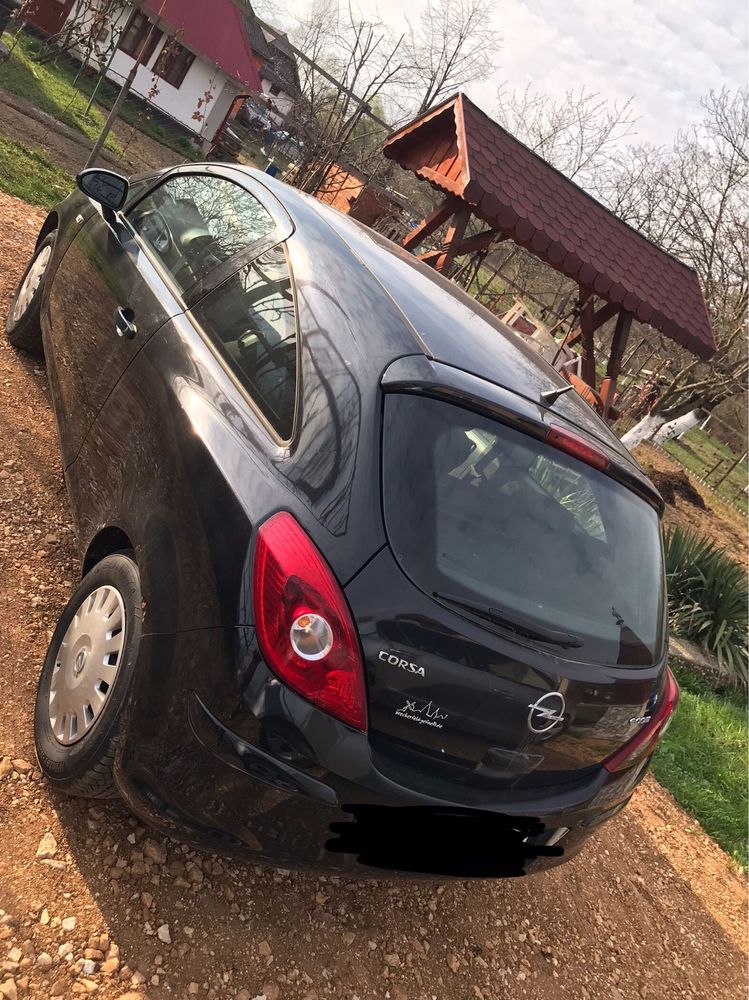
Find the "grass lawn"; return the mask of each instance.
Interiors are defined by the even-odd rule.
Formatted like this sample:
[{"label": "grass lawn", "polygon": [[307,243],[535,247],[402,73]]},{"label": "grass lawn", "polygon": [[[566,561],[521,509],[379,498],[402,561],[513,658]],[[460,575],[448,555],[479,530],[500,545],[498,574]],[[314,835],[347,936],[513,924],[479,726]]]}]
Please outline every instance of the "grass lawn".
[{"label": "grass lawn", "polygon": [[[667,442],[664,446],[665,450],[681,464],[702,478],[722,459],[722,465],[712,473],[708,481],[713,485],[727,471],[729,464],[739,458],[739,454],[734,454],[728,447],[698,427],[691,429],[680,441],[675,440]],[[716,490],[719,494],[739,505],[743,511],[747,512],[747,497],[743,490],[747,483],[747,463],[742,461]]]},{"label": "grass lawn", "polygon": [[[33,61],[32,56],[40,44],[22,31],[9,59],[0,61],[0,87],[32,102],[36,108],[51,115],[59,121],[82,133],[92,140],[99,136],[105,117],[95,104],[88,114],[84,114],[87,100],[74,83],[79,66],[61,54],[56,64],[52,62],[41,65]],[[117,154],[121,154],[121,148],[110,134],[104,146]],[[14,41],[7,33],[3,39],[10,46]]]},{"label": "grass lawn", "polygon": [[672,793],[681,806],[699,821],[704,830],[746,870],[747,864],[748,809],[747,780],[747,712],[745,696],[737,692],[715,694],[702,679],[686,667],[671,663],[681,688],[681,701],[671,726],[653,758],[652,770],[659,782]]},{"label": "grass lawn", "polygon": [[[9,59],[0,63],[0,88],[32,101],[37,108],[52,115],[58,120],[79,131],[92,140],[98,136],[108,110],[112,105],[120,88],[108,80],[101,81],[96,100],[87,115],[85,109],[96,82],[95,74],[83,72],[80,64],[65,54],[59,54],[55,60],[41,65],[33,59],[35,53],[47,50],[43,43],[22,31]],[[119,118],[159,142],[177,151],[186,158],[197,159],[200,155],[193,143],[177,126],[173,127],[155,111],[130,94],[121,110]],[[119,156],[124,151],[111,133],[104,146]],[[14,41],[7,33],[3,40],[10,45]]]},{"label": "grass lawn", "polygon": [[27,149],[0,133],[0,190],[35,205],[50,207],[71,191],[75,185],[74,177],[54,164],[40,151]]}]

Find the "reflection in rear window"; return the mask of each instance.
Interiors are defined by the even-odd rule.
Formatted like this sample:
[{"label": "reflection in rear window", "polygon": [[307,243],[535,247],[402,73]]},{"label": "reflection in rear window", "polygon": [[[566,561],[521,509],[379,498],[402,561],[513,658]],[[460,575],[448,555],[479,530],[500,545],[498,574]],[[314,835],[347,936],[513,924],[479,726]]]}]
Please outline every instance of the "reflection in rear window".
[{"label": "reflection in rear window", "polygon": [[442,593],[499,610],[513,621],[537,626],[539,635],[564,633],[576,639],[567,650],[548,648],[570,658],[594,662],[638,665],[652,663],[661,655],[664,597],[662,554],[657,514],[647,503],[604,474],[527,435],[456,406],[420,396],[387,395],[383,447],[385,517],[389,541],[404,571],[426,593]]}]

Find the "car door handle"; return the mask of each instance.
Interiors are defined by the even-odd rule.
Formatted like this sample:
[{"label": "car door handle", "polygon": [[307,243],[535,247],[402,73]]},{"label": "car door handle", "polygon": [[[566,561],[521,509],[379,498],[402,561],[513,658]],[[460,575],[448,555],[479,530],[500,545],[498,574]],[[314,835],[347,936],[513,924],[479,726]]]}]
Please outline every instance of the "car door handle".
[{"label": "car door handle", "polygon": [[133,339],[137,332],[137,326],[135,322],[135,314],[131,307],[119,307],[115,310],[114,315],[115,328],[118,336]]}]

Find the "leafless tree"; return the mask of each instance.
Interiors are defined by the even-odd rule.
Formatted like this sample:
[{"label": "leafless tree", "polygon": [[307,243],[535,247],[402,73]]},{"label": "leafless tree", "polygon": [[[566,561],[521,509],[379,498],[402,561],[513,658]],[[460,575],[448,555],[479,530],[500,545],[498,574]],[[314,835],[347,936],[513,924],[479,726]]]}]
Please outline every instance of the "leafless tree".
[{"label": "leafless tree", "polygon": [[409,89],[417,103],[415,115],[420,115],[452,93],[475,81],[486,79],[496,68],[496,58],[501,45],[501,34],[491,25],[496,9],[495,0],[427,0],[416,24],[411,27],[407,48],[408,53]]},{"label": "leafless tree", "polygon": [[718,403],[745,390],[747,377],[746,326],[748,296],[747,273],[747,237],[749,164],[746,153],[749,124],[747,93],[745,89],[734,94],[711,92],[703,102],[706,118],[689,130],[678,135],[670,151],[643,145],[624,152],[599,180],[599,193],[619,216],[698,271],[719,349],[707,365],[664,341],[661,349],[669,361],[669,381],[652,412],[667,421],[699,408],[710,412]]},{"label": "leafless tree", "polygon": [[570,178],[582,183],[605,165],[611,154],[633,132],[637,119],[634,114],[632,97],[623,103],[609,101],[583,87],[576,91],[570,90],[556,100],[529,85],[525,90],[508,92],[502,87],[498,92],[498,119],[502,125],[544,159]]},{"label": "leafless tree", "polygon": [[403,74],[402,39],[394,37],[381,22],[364,19],[350,5],[341,11],[335,0],[319,0],[291,36],[310,61],[300,64],[301,98],[298,102],[290,126],[303,138],[305,155],[295,174],[295,183],[306,190],[314,190],[332,163],[341,159],[354,161],[357,166],[364,166],[363,159],[371,160],[368,172],[386,169],[387,164],[381,154],[381,143],[386,130],[370,121],[365,112],[375,108],[383,114],[383,97]]}]

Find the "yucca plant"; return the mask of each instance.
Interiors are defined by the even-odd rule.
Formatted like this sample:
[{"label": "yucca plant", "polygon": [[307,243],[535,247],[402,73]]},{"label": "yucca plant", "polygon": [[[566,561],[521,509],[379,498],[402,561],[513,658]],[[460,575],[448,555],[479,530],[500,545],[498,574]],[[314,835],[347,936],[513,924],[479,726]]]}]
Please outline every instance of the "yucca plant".
[{"label": "yucca plant", "polygon": [[747,639],[749,592],[746,570],[712,541],[676,526],[665,533],[664,544],[671,627],[676,635],[693,640],[715,656],[734,682],[747,686],[748,660]]}]

